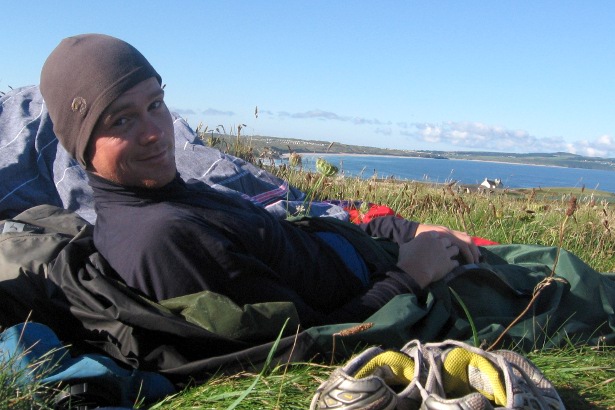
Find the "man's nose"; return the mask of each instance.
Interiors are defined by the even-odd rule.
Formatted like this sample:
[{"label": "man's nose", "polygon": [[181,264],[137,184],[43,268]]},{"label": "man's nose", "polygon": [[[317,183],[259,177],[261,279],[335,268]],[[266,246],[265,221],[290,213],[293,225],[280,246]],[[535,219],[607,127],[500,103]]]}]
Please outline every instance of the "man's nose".
[{"label": "man's nose", "polygon": [[162,138],[164,133],[163,128],[159,126],[157,122],[153,120],[145,120],[144,123],[140,138],[140,144],[146,145],[150,143],[155,142]]}]

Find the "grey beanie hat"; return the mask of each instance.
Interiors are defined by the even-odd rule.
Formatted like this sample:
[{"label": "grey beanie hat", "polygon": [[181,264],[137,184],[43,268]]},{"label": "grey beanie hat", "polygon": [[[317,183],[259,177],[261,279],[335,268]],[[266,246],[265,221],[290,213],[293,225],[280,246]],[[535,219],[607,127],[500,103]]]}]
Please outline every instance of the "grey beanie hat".
[{"label": "grey beanie hat", "polygon": [[133,46],[117,38],[100,34],[85,34],[63,39],[47,58],[41,72],[40,89],[52,120],[55,134],[67,152],[86,168],[86,151],[92,132],[104,110],[123,93],[146,79],[155,77],[161,85],[161,78],[144,56]]}]

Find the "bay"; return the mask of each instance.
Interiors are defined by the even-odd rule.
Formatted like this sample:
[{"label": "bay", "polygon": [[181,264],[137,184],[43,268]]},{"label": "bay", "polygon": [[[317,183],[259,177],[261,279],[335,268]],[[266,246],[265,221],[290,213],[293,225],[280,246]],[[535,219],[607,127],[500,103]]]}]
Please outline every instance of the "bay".
[{"label": "bay", "polygon": [[382,156],[321,154],[302,154],[304,169],[315,170],[315,160],[321,157],[339,168],[342,175],[367,179],[374,177],[385,179],[389,178],[439,183],[457,182],[464,185],[478,185],[486,178],[493,180],[499,178],[505,188],[573,187],[604,191],[615,193],[615,172],[602,170],[505,163],[483,161]]}]

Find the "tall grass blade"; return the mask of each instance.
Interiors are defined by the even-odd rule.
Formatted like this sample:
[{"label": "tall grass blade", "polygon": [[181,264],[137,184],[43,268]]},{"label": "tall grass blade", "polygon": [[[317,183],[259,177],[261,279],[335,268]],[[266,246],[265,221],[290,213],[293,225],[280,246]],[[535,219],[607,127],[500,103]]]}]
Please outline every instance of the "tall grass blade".
[{"label": "tall grass blade", "polygon": [[265,363],[260,373],[256,376],[254,380],[251,384],[227,409],[232,410],[236,408],[253,390],[260,380],[264,373],[268,370],[274,355],[276,351],[283,334],[285,328],[288,322],[288,318],[284,324],[269,353]]},{"label": "tall grass blade", "polygon": [[462,308],[470,325],[472,333],[473,339],[473,343],[476,348],[480,346],[477,329],[470,313],[467,307],[457,292],[449,286],[449,289],[459,304]]}]

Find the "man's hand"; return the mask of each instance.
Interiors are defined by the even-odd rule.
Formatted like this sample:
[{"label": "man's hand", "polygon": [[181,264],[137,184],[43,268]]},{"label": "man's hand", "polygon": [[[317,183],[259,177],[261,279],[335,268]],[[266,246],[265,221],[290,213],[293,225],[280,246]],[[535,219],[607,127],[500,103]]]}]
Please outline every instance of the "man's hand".
[{"label": "man's hand", "polygon": [[420,224],[419,225],[416,231],[416,236],[425,232],[436,232],[440,237],[449,239],[453,245],[455,245],[458,249],[462,264],[479,263],[480,253],[478,248],[472,240],[471,236],[464,232],[453,230],[443,226]]},{"label": "man's hand", "polygon": [[428,231],[417,235],[413,240],[400,245],[398,262],[397,266],[412,277],[422,289],[431,283],[440,279],[459,265],[459,262],[454,258],[459,255],[459,247],[452,242],[449,236],[442,236],[436,231]]}]

